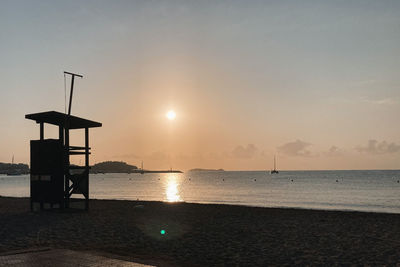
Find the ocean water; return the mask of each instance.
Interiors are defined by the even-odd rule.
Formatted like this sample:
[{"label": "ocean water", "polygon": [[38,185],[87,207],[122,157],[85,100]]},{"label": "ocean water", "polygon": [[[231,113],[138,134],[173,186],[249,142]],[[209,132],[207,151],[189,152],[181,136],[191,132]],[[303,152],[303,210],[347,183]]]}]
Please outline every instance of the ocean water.
[{"label": "ocean water", "polygon": [[[156,174],[94,174],[90,176],[90,197],[96,199],[151,200],[172,202],[181,201],[195,203],[206,203],[229,204],[266,207],[288,207],[330,210],[349,210],[400,213],[400,170],[372,170],[358,171],[283,171],[278,174],[269,174],[268,172],[254,171],[196,172]],[[29,197],[29,175],[19,176],[10,176],[0,175],[0,196]]]}]

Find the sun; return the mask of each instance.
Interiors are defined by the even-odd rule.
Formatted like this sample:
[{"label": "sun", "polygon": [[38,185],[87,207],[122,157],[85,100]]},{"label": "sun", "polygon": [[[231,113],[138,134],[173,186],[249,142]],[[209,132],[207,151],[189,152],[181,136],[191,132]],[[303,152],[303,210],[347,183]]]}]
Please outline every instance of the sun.
[{"label": "sun", "polygon": [[174,120],[176,118],[176,114],[173,110],[169,110],[166,114],[167,119],[170,120]]}]

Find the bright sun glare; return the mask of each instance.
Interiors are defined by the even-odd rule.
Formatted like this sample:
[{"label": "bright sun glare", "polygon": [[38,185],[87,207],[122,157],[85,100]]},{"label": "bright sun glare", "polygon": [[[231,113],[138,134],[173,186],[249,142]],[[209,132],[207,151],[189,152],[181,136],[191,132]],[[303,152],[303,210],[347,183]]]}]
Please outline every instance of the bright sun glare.
[{"label": "bright sun glare", "polygon": [[166,183],[165,186],[166,193],[165,191],[166,197],[168,202],[176,202],[181,200],[180,196],[179,183],[178,178],[174,175],[169,175],[168,174]]},{"label": "bright sun glare", "polygon": [[174,120],[176,117],[176,113],[172,110],[171,110],[166,113],[166,117],[170,120]]}]

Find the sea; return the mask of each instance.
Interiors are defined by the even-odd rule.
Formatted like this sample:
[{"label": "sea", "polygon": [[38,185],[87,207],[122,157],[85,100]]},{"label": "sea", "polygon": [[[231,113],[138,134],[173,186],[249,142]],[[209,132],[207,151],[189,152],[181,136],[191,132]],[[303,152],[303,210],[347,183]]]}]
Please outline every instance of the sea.
[{"label": "sea", "polygon": [[[193,171],[182,173],[173,173],[121,174],[90,174],[90,198],[97,199],[138,200],[153,201],[227,204],[264,207],[302,208],[307,209],[364,211],[373,212],[400,213],[400,170],[370,170],[338,171],[282,171],[278,174],[271,174],[266,171]],[[0,175],[0,196],[29,197],[30,191],[30,175],[14,176]]]}]

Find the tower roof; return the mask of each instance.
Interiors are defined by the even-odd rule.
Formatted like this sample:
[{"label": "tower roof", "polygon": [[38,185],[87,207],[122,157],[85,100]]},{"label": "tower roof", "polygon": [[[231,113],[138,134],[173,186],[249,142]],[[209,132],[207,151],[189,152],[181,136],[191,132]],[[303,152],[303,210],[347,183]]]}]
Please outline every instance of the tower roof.
[{"label": "tower roof", "polygon": [[69,129],[79,129],[88,128],[101,127],[102,125],[101,123],[89,120],[74,116],[69,116],[64,113],[53,111],[44,112],[24,115],[26,119],[30,119],[36,121],[36,123],[46,123],[64,127],[68,124],[66,123],[69,122]]}]

